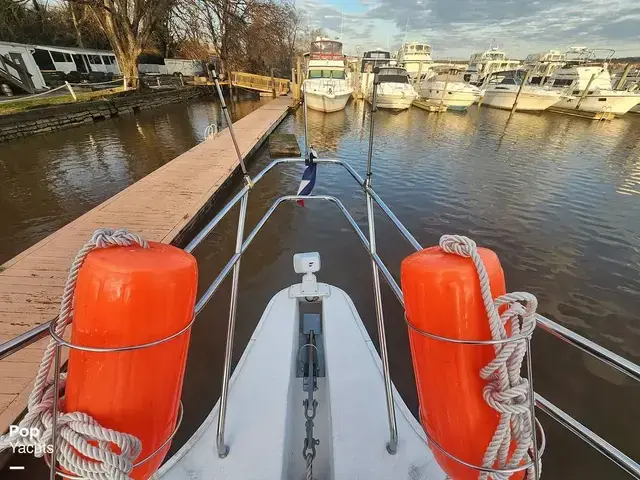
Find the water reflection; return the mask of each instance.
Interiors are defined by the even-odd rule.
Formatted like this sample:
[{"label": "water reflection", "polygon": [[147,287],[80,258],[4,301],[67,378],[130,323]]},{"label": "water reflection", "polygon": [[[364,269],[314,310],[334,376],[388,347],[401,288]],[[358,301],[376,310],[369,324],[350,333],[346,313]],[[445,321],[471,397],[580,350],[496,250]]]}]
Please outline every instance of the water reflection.
[{"label": "water reflection", "polygon": [[[12,141],[0,144],[0,199],[2,227],[0,231],[0,264],[36,242],[200,142],[203,138],[204,129],[211,123],[220,124],[222,118],[218,103],[212,97],[183,104],[170,105],[64,131]],[[242,96],[231,112],[236,120],[251,112],[261,104],[259,97]]]},{"label": "water reflection", "polygon": [[[541,312],[636,362],[640,361],[640,327],[637,316],[640,306],[640,199],[623,188],[636,188],[640,150],[640,116],[629,116],[602,124],[555,114],[516,114],[488,108],[472,109],[466,114],[448,113],[439,116],[415,109],[397,114],[381,111],[376,116],[373,186],[423,245],[434,245],[443,233],[467,234],[499,253],[510,290],[527,290],[539,296]],[[289,203],[282,204],[257,237],[242,260],[234,362],[239,359],[269,299],[278,290],[298,280],[291,267],[292,254],[302,251],[320,251],[323,265],[318,277],[349,292],[372,338],[377,344],[369,259],[339,212],[329,205],[307,202],[305,209]],[[635,459],[640,457],[637,429],[640,424],[640,389],[628,380],[541,331],[534,338],[534,363],[537,390]],[[195,431],[219,397],[230,288],[227,281],[194,324],[183,396],[186,419],[171,448],[175,451]],[[362,174],[366,163],[369,117],[365,102],[351,102],[343,112],[329,115],[309,111],[311,142],[321,155],[343,157]],[[542,414],[549,445],[544,458],[544,479],[626,479],[620,471]],[[401,311],[391,291],[383,289],[392,378],[405,401],[416,413],[417,402],[406,330]],[[213,280],[232,254],[237,217],[237,207],[195,252],[199,262],[201,291]],[[252,228],[278,196],[296,192],[303,166],[283,165],[266,176],[250,194],[247,230]],[[363,229],[366,225],[365,203],[360,189],[339,166],[319,165],[316,193],[338,196]],[[379,253],[397,278],[401,259],[412,251],[383,216],[377,215]],[[117,158],[136,149],[155,153],[144,155],[143,166],[172,143],[144,122],[145,143],[136,132],[130,143],[102,144],[105,151],[119,147]],[[123,164],[108,162],[109,155],[94,153],[85,174],[91,181],[103,176],[134,179],[141,173],[133,157]],[[171,114],[172,127],[201,124],[194,134],[216,119],[211,109],[190,107],[187,119]],[[277,131],[296,134],[303,144],[302,110],[285,120]],[[52,211],[65,212],[72,207],[72,196],[50,195],[47,181],[43,196],[54,200]],[[251,169],[254,174],[271,161],[265,148],[254,156]],[[0,168],[27,169],[29,175],[42,175],[34,166],[0,161]],[[16,183],[10,200],[29,204]],[[91,151],[83,142],[77,154]]]},{"label": "water reflection", "polygon": [[[526,289],[539,296],[541,312],[637,362],[640,358],[640,325],[636,322],[640,304],[640,267],[636,257],[640,248],[639,203],[637,197],[617,193],[624,178],[629,178],[639,153],[640,117],[623,118],[605,125],[553,114],[523,115],[485,108],[464,114],[435,115],[415,109],[397,114],[381,111],[376,116],[373,184],[400,218],[425,246],[435,244],[442,233],[463,233],[496,250],[501,258],[510,290]],[[264,228],[243,259],[237,336],[233,356],[237,362],[264,308],[275,291],[297,280],[290,259],[295,252],[317,250],[323,257],[321,279],[349,291],[373,340],[377,343],[370,269],[366,254],[340,214],[329,206],[307,202],[307,208],[284,204]],[[635,406],[640,400],[640,388],[540,331],[533,343],[537,390],[636,459],[640,454],[640,446],[634,441],[640,417]],[[177,444],[188,438],[218,398],[229,293],[227,285],[206,308],[203,321],[196,323],[184,392],[187,416]],[[322,156],[340,155],[363,174],[366,161],[369,118],[365,102],[351,102],[343,113],[327,115],[309,111],[311,142]],[[549,436],[549,448],[545,458],[545,478],[624,478],[620,471],[541,415]],[[417,404],[405,325],[400,308],[389,290],[384,292],[391,370],[397,387],[414,412]],[[337,166],[320,165],[315,193],[337,195],[363,228],[367,227],[364,200],[354,181]],[[295,192],[302,166],[283,165],[251,193],[248,229],[279,195]],[[232,253],[236,212],[197,252],[204,286],[211,281]],[[396,276],[401,259],[411,250],[382,216],[378,228],[378,249]],[[279,131],[296,133],[302,144],[303,130],[300,112],[284,121]],[[270,161],[266,150],[259,151],[252,168],[255,173]]]}]

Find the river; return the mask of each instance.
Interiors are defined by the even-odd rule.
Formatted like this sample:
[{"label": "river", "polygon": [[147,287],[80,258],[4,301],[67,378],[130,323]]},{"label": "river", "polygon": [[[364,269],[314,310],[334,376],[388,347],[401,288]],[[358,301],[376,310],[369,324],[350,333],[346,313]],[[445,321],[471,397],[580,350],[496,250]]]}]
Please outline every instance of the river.
[{"label": "river", "polygon": [[[216,97],[211,96],[197,101],[163,106],[133,115],[127,115],[50,134],[26,137],[21,139],[0,143],[0,198],[2,227],[0,231],[0,265],[48,235],[202,141],[206,127],[213,123],[219,123],[222,116]],[[264,102],[257,96],[246,94],[231,109],[234,120],[238,120],[260,106]]]},{"label": "river", "polygon": [[[443,233],[465,234],[499,254],[506,275],[508,291],[526,290],[538,296],[541,313],[635,362],[640,362],[640,221],[640,116],[629,115],[604,124],[550,113],[539,115],[519,113],[509,119],[508,112],[474,107],[467,113],[430,114],[417,109],[396,114],[381,110],[376,117],[373,186],[423,245],[435,245]],[[318,250],[323,258],[318,280],[338,285],[351,295],[373,340],[377,343],[370,266],[367,255],[338,210],[330,204],[307,202],[305,207],[283,203],[243,257],[234,359],[238,360],[268,300],[278,290],[298,280],[290,261],[295,252]],[[64,162],[76,162],[75,174],[63,176],[54,208],[47,204],[49,189],[12,179],[20,201],[39,191],[42,214],[30,200],[32,218],[64,217],[67,221],[82,212],[73,200],[94,190],[89,186],[96,170],[111,171],[127,157],[127,167],[119,166],[122,178],[138,178],[170,157],[156,144],[192,146],[209,117],[195,129],[190,112],[202,108],[198,103],[185,107],[170,107],[166,113],[149,111],[147,140],[137,129],[138,116],[129,120],[128,142],[113,135],[91,143],[86,137],[98,138],[97,128],[81,133],[76,129],[63,133],[71,137],[77,132],[79,143],[53,149],[49,160],[62,166],[59,171],[68,172]],[[640,459],[640,443],[636,441],[640,417],[640,387],[542,331],[537,332],[533,341],[536,390],[632,457]],[[230,288],[227,280],[194,325],[184,389],[185,419],[172,448],[176,449],[195,430],[219,396]],[[341,157],[364,173],[368,138],[368,116],[363,102],[351,102],[345,111],[328,115],[309,111],[310,141],[322,157]],[[540,412],[549,444],[543,459],[543,478],[623,479],[626,475]],[[392,379],[413,412],[418,411],[406,328],[396,299],[386,287],[383,291]],[[237,214],[235,209],[196,251],[203,289],[212,281],[233,252]],[[247,228],[251,228],[279,195],[295,193],[303,167],[287,165],[268,175],[250,195]],[[367,225],[363,193],[341,167],[320,165],[315,193],[337,195],[363,228]],[[378,214],[378,252],[397,277],[400,261],[412,250],[382,214]],[[52,225],[44,221],[33,231],[18,224],[10,235],[3,230],[0,252],[18,253]],[[38,164],[29,161],[27,145],[17,157],[6,158],[8,148],[0,144],[0,160],[20,171],[19,162],[30,162],[23,169],[46,168],[47,149],[41,146],[56,139],[36,136],[26,142],[42,158]],[[304,132],[301,109],[283,122],[277,131],[295,133],[301,144]],[[257,151],[250,168],[254,174],[270,162],[267,148]],[[166,125],[167,137],[187,137],[172,141],[157,133],[156,121]],[[103,199],[119,189],[110,185],[110,191],[93,193]],[[77,159],[82,155],[92,155],[93,161]]]}]

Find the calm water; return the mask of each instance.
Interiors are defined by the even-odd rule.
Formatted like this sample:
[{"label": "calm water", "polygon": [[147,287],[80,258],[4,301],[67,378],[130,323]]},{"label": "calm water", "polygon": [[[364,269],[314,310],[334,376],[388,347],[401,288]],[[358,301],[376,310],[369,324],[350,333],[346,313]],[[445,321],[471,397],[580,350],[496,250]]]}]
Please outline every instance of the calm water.
[{"label": "calm water", "polygon": [[[202,100],[145,110],[135,115],[129,115],[52,134],[29,137],[0,144],[0,265],[12,257],[197,144],[204,139],[204,130],[209,124],[218,122],[221,117],[219,105],[214,96]],[[260,106],[262,102],[257,96],[247,95],[231,111],[236,121]]]},{"label": "calm water", "polygon": [[[417,109],[397,114],[378,112],[374,153],[374,187],[423,245],[434,245],[443,233],[462,233],[497,251],[505,269],[509,291],[527,290],[539,296],[540,312],[633,361],[640,362],[640,280],[638,260],[640,244],[640,116],[630,116],[603,124],[552,114],[517,114],[509,121],[507,112],[484,108],[463,114],[432,115]],[[234,357],[237,362],[268,300],[277,290],[297,281],[290,259],[295,252],[318,250],[324,264],[318,278],[349,291],[374,341],[376,337],[370,264],[363,248],[338,210],[333,205],[308,202],[304,209],[294,204],[283,204],[258,236],[242,260],[239,308]],[[534,340],[535,389],[632,457],[640,458],[637,430],[640,423],[640,389],[625,378],[539,330]],[[187,416],[174,444],[174,450],[195,430],[219,396],[230,287],[228,280],[194,325],[183,399]],[[340,156],[364,173],[368,135],[368,117],[361,103],[351,102],[345,111],[329,115],[309,111],[309,130],[312,144],[322,156]],[[627,478],[623,473],[540,413],[548,438],[543,478]],[[392,377],[404,400],[416,412],[417,403],[406,330],[395,296],[387,289],[383,290]],[[201,268],[201,288],[206,289],[233,252],[237,210],[195,251]],[[302,166],[282,166],[267,176],[251,194],[247,228],[252,228],[273,201],[282,194],[296,193]],[[341,167],[320,165],[315,193],[337,195],[363,228],[367,225],[363,194]],[[400,262],[412,250],[382,214],[377,217],[379,253],[396,276]],[[154,161],[160,148],[133,132],[129,144],[112,138],[111,150],[134,152],[126,172]],[[302,111],[286,119],[278,130],[297,134],[302,144]],[[91,191],[81,179],[62,185],[63,198],[77,199],[76,188]],[[267,150],[258,151],[250,168],[254,174],[270,162]],[[66,202],[59,202],[53,216],[77,216]],[[8,248],[21,250],[14,237],[3,233],[2,254]],[[184,133],[171,133],[195,138],[191,122]],[[31,192],[34,186],[26,183],[15,192]],[[75,179],[91,174],[80,167]],[[31,243],[29,233],[22,233],[23,242]],[[92,152],[82,136],[83,151]],[[100,192],[101,199],[114,193]],[[185,110],[204,108],[196,104]]]}]

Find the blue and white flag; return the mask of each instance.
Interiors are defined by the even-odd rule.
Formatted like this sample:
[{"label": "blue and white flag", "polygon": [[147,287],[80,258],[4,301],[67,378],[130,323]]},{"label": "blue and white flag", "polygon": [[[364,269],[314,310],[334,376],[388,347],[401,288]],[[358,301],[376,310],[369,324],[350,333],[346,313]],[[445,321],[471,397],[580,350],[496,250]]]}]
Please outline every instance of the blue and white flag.
[{"label": "blue and white flag", "polygon": [[[309,156],[305,161],[307,165],[303,173],[301,181],[298,190],[297,195],[310,195],[315,185],[316,179],[317,165],[314,161],[318,156],[314,149],[310,147]],[[298,200],[297,203],[303,207],[304,207],[304,200]]]}]

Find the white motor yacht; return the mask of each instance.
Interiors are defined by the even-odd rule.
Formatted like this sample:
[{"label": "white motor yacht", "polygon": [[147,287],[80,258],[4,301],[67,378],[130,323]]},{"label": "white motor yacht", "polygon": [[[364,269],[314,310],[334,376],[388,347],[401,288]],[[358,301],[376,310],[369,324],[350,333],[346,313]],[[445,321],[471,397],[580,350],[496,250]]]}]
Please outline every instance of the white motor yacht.
[{"label": "white motor yacht", "polygon": [[[412,80],[422,81],[425,77],[430,67],[434,63],[431,56],[432,48],[429,44],[418,42],[405,42],[400,48],[397,53],[397,61],[399,66],[404,67]],[[418,75],[421,77],[417,80]]]},{"label": "white motor yacht", "polygon": [[482,105],[503,109],[511,110],[517,98],[517,110],[533,112],[538,111],[543,111],[555,104],[562,98],[563,92],[554,89],[528,84],[522,86],[523,78],[524,74],[520,71],[497,72],[487,79],[486,83],[482,89],[483,95]]},{"label": "white motor yacht", "polygon": [[495,72],[505,71],[517,69],[520,65],[519,61],[507,59],[505,53],[496,46],[491,45],[487,51],[475,53],[471,55],[468,67],[464,76],[464,81],[477,85],[481,85],[489,75]]},{"label": "white motor yacht", "polygon": [[352,94],[353,90],[346,76],[345,60],[342,50],[342,43],[326,39],[317,39],[311,46],[307,71],[307,77],[303,86],[306,100],[310,109],[328,113],[343,110]]},{"label": "white motor yacht", "polygon": [[[379,83],[377,91],[377,107],[384,109],[399,110],[409,109],[414,100],[418,99],[418,94],[412,85],[409,77],[405,69],[400,67],[383,67],[379,69],[378,78]],[[367,99],[371,103],[372,99],[373,89],[370,89]]]},{"label": "white motor yacht", "polygon": [[623,115],[640,103],[640,93],[623,90],[614,90],[608,68],[608,64],[614,53],[613,49],[609,50],[604,62],[595,62],[596,55],[594,50],[590,50],[584,47],[574,47],[567,52],[568,58],[567,63],[552,74],[547,84],[559,90],[563,89],[572,96],[564,98],[554,105],[553,109],[569,111],[580,111],[592,113],[607,113],[615,115]]},{"label": "white motor yacht", "polygon": [[445,105],[448,109],[453,110],[464,111],[476,101],[480,95],[480,89],[474,85],[464,82],[461,72],[455,69],[440,69],[437,71],[431,71],[420,85],[419,93],[420,97],[431,103]]}]

